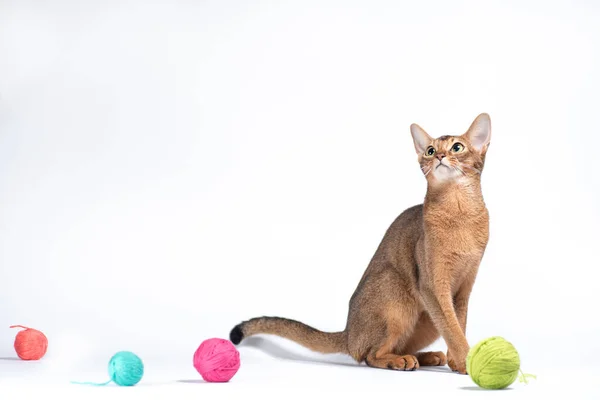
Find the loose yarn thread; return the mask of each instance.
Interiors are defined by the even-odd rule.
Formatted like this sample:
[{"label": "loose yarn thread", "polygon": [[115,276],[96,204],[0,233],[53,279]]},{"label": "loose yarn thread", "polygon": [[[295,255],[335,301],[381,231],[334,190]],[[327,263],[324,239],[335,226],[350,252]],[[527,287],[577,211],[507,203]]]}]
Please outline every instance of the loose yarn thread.
[{"label": "loose yarn thread", "polygon": [[470,349],[467,358],[467,372],[474,382],[479,386],[488,389],[503,389],[514,383],[519,376],[519,382],[528,384],[528,378],[537,378],[536,375],[523,373],[520,367],[520,357],[515,347],[509,342],[503,338],[498,336],[494,336],[483,340]]}]

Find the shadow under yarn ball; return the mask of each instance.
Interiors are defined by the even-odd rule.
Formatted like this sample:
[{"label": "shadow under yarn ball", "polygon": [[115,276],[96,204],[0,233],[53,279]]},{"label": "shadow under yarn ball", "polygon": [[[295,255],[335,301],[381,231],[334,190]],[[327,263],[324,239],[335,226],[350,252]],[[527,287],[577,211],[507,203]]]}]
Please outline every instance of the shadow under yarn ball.
[{"label": "shadow under yarn ball", "polygon": [[238,351],[230,341],[218,338],[212,338],[202,342],[194,354],[193,359],[193,364],[195,368],[205,381],[210,382],[228,382],[238,372],[240,365],[240,356]]}]

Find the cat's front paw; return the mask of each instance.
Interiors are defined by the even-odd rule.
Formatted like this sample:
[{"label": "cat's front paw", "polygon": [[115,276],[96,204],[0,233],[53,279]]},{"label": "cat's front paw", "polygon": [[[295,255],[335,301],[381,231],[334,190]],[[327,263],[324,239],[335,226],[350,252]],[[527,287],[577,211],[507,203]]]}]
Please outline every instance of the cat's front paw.
[{"label": "cat's front paw", "polygon": [[456,373],[467,375],[466,364],[466,358],[463,359],[460,363],[457,358],[454,358],[450,352],[447,353],[448,365],[453,372],[458,372]]}]

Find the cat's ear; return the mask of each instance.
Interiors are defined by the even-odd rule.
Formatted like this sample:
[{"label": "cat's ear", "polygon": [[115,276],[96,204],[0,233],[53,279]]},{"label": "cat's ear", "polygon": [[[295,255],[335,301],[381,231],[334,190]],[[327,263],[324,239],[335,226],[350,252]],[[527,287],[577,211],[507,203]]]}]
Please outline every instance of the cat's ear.
[{"label": "cat's ear", "polygon": [[491,122],[490,117],[487,113],[483,113],[477,116],[467,131],[466,135],[469,139],[473,148],[482,153],[486,151],[491,139]]},{"label": "cat's ear", "polygon": [[426,131],[417,124],[413,123],[410,127],[410,129],[414,144],[417,154],[421,154],[425,152],[426,148],[430,145],[433,140],[427,133]]}]

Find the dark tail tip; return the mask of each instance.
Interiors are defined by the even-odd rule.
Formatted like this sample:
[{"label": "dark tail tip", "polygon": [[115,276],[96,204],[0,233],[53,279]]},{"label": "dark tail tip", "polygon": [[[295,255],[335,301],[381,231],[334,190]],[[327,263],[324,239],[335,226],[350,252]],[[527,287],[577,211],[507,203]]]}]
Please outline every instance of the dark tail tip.
[{"label": "dark tail tip", "polygon": [[244,335],[242,329],[242,324],[238,324],[231,330],[230,335],[230,340],[233,344],[237,345],[241,342],[244,337]]}]

